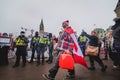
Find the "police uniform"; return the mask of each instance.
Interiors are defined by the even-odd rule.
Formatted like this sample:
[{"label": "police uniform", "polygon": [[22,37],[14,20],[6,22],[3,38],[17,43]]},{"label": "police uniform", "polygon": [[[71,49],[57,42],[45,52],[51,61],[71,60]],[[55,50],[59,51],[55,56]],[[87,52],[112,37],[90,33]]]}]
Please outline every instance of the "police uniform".
[{"label": "police uniform", "polygon": [[[23,35],[21,35],[16,38],[14,46],[17,48],[16,55],[16,61],[14,66],[12,67],[14,68],[19,66],[20,60],[20,56],[22,56],[22,59],[23,63],[22,67],[24,67],[26,63],[26,57],[27,51],[26,50],[29,40]],[[21,34],[22,34],[26,33],[22,31]]]},{"label": "police uniform", "polygon": [[38,36],[38,32],[36,32],[34,37],[32,38],[30,46],[32,49],[32,54],[31,59],[29,63],[33,62],[34,54],[35,54],[35,50],[36,50],[38,54],[39,50],[39,41],[40,37]]},{"label": "police uniform", "polygon": [[48,64],[51,64],[53,60],[53,54],[52,56],[53,50],[53,42],[52,33],[50,33],[49,36],[48,42],[46,43],[48,43],[49,55],[49,59],[47,60]]},{"label": "police uniform", "polygon": [[42,54],[42,64],[44,64],[44,53],[46,49],[47,45],[47,38],[45,37],[41,37],[39,40],[39,42],[40,52],[39,51],[37,54],[37,63],[39,66],[40,62],[40,53]]},{"label": "police uniform", "polygon": [[81,35],[80,35],[78,39],[78,42],[84,56],[85,56],[85,52],[87,39],[85,36]]}]

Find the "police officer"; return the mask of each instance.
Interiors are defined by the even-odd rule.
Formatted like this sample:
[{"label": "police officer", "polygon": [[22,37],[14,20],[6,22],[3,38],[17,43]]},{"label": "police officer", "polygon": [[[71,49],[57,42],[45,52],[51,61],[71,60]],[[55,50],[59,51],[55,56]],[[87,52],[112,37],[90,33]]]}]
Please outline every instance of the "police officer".
[{"label": "police officer", "polygon": [[48,45],[49,53],[49,58],[46,62],[49,64],[51,64],[53,60],[53,54],[52,56],[53,50],[53,42],[52,33],[49,33]]},{"label": "police officer", "polygon": [[42,54],[42,65],[44,65],[44,53],[46,49],[47,51],[47,37],[45,35],[43,36],[39,39],[40,52],[39,53],[37,53],[37,65],[41,64],[40,63],[40,53]]},{"label": "police officer", "polygon": [[35,36],[32,38],[30,46],[32,50],[32,52],[31,59],[29,63],[32,63],[33,61],[34,56],[35,52],[35,50],[36,50],[38,54],[38,49],[39,45],[38,47],[40,37],[39,36],[39,32],[37,30],[35,33]]},{"label": "police officer", "polygon": [[26,63],[26,56],[27,52],[26,49],[28,45],[29,40],[25,37],[25,32],[23,31],[21,31],[19,36],[16,38],[15,43],[13,48],[16,47],[17,48],[16,55],[16,61],[14,65],[13,64],[13,68],[18,67],[20,62],[20,56],[22,56],[22,60],[23,62],[22,67],[25,67]]},{"label": "police officer", "polygon": [[85,37],[82,33],[78,38],[78,42],[83,54],[85,57],[85,52],[87,39],[86,36]]}]

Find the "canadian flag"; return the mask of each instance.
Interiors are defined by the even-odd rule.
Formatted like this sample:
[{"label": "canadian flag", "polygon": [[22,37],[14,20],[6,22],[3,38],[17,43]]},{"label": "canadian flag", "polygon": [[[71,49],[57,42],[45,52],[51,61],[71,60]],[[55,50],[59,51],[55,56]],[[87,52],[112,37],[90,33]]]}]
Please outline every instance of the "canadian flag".
[{"label": "canadian flag", "polygon": [[74,58],[75,63],[81,64],[85,67],[88,68],[87,64],[84,58],[81,50],[78,44],[77,39],[73,30],[71,27],[68,27],[64,30],[68,33],[69,33],[74,42],[74,46],[73,50]]}]

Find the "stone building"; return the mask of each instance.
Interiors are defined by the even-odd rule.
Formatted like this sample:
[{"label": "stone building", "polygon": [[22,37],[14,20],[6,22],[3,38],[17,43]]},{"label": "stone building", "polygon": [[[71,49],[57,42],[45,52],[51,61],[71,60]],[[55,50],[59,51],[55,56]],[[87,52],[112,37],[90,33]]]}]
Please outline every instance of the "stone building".
[{"label": "stone building", "polygon": [[39,28],[40,37],[47,37],[48,39],[49,32],[45,32],[44,28],[45,28],[43,23],[43,19],[41,19],[41,22]]}]

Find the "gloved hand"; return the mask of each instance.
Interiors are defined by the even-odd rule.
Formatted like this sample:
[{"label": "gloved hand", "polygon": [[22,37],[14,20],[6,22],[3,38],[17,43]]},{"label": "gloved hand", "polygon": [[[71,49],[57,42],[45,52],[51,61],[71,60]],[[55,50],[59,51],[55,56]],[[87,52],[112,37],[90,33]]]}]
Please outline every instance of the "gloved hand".
[{"label": "gloved hand", "polygon": [[83,35],[88,34],[84,31],[83,30],[81,34]]}]

